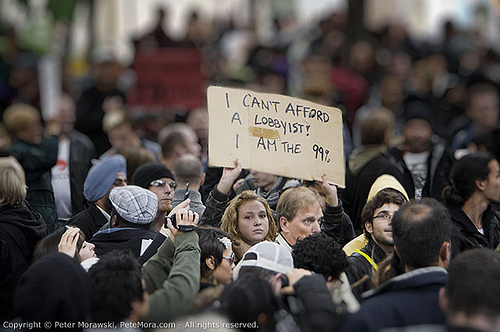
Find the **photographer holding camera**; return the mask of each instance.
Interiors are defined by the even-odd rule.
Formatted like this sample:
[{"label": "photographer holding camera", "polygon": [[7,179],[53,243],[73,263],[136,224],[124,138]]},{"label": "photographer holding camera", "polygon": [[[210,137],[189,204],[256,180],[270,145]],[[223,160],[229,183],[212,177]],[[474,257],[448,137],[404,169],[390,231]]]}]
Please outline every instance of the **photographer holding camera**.
[{"label": "photographer holding camera", "polygon": [[[155,253],[153,257],[147,261],[141,271],[141,267],[130,253],[116,251],[104,256],[90,270],[93,287],[96,291],[92,292],[92,317],[95,322],[113,322],[121,327],[128,326],[143,322],[168,322],[185,313],[192,304],[198,292],[200,273],[199,263],[200,259],[200,249],[198,245],[198,235],[194,232],[185,232],[173,227],[169,217],[167,225],[161,227],[161,232],[167,237]],[[184,227],[196,228],[198,221],[198,215],[188,210],[177,211],[175,219],[179,228]],[[144,189],[132,186],[123,188],[134,187],[139,189],[136,191],[154,198],[153,194]],[[141,202],[139,197],[139,201],[128,201],[132,204]]]},{"label": "photographer holding camera", "polygon": [[166,233],[166,228],[162,227],[160,232],[168,237],[159,248],[155,255],[144,264],[142,274],[146,284],[146,289],[149,294],[150,311],[146,320],[157,322],[169,321],[186,313],[191,306],[199,290],[200,272],[200,256],[201,252],[198,242],[198,235],[193,230],[198,226],[199,215],[195,212],[186,209],[175,212],[176,228],[172,223],[171,217],[166,217],[166,225],[170,234]]}]

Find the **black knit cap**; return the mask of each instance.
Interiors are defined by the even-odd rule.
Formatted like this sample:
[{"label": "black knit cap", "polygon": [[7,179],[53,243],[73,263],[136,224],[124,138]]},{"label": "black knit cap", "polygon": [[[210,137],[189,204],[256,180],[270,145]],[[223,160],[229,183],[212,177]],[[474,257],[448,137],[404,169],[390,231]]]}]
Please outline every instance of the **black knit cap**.
[{"label": "black knit cap", "polygon": [[[58,252],[54,252],[46,255],[34,262],[19,280],[14,297],[14,305],[17,315],[25,321],[66,322],[84,322],[90,312],[91,302],[90,296],[91,286],[90,278],[78,261],[68,255]],[[70,331],[70,329],[61,329],[61,331]]]},{"label": "black knit cap", "polygon": [[152,181],[157,180],[163,178],[169,178],[175,180],[175,178],[171,171],[164,165],[160,163],[145,163],[136,169],[131,179],[132,183],[143,188],[148,189]]},{"label": "black knit cap", "polygon": [[434,130],[434,118],[433,111],[429,103],[423,100],[417,99],[413,99],[406,102],[404,108],[404,121],[405,123],[412,119],[418,118],[427,121]]}]

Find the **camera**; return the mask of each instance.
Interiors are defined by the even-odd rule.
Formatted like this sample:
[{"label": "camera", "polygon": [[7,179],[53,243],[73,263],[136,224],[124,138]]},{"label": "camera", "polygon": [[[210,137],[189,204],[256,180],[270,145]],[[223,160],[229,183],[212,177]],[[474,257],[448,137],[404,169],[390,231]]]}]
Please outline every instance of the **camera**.
[{"label": "camera", "polygon": [[197,226],[193,225],[177,225],[176,216],[176,214],[171,215],[173,216],[167,217],[166,215],[165,220],[165,226],[167,229],[168,219],[166,218],[170,218],[171,222],[172,222],[172,226],[182,232],[190,232],[195,230]]},{"label": "camera", "polygon": [[[170,218],[171,221],[174,228],[175,228],[182,232],[188,232],[192,231],[196,229],[196,225],[177,225],[176,216],[176,214],[173,214],[173,215],[169,217],[165,217],[165,228],[167,228],[168,220],[167,218]],[[184,195],[184,201],[189,198],[189,181],[186,185],[186,191]]]}]

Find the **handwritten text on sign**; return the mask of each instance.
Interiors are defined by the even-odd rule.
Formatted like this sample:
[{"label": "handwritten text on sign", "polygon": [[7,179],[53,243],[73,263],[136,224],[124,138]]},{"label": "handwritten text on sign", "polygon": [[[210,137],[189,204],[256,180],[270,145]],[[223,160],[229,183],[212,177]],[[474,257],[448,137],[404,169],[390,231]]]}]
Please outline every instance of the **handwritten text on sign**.
[{"label": "handwritten text on sign", "polygon": [[327,174],[329,181],[344,187],[344,171],[342,128],[342,116],[340,110],[299,99],[275,94],[258,93],[246,90],[212,86],[208,88],[208,107],[210,124],[209,135],[209,160],[211,165],[232,167],[235,158],[241,159],[243,167],[278,175],[309,180],[320,180],[323,173]]}]

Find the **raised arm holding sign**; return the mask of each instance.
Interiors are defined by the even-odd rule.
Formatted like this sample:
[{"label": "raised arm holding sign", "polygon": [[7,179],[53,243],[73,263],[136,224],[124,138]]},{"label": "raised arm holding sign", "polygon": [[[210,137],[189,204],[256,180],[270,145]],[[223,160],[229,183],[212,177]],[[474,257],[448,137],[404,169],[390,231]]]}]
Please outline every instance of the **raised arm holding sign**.
[{"label": "raised arm holding sign", "polygon": [[277,175],[308,180],[322,180],[323,174],[327,174],[328,180],[344,188],[345,172],[342,133],[342,115],[340,110],[299,99],[275,94],[258,93],[246,90],[212,86],[208,88],[207,96],[210,126],[209,131],[209,161],[211,166],[235,167],[233,161],[237,158],[248,168]]}]

